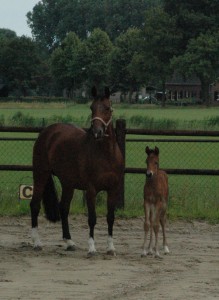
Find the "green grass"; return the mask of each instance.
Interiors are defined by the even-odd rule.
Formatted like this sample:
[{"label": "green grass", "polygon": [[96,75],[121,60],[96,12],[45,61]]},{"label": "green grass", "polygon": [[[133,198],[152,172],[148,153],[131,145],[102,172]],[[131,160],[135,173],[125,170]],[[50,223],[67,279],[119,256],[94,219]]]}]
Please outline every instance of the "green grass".
[{"label": "green grass", "polygon": [[[219,222],[219,200],[218,196],[219,184],[219,176],[189,176],[169,175],[170,193],[168,212],[169,218],[204,219],[213,222]],[[156,146],[160,147],[160,168],[173,168],[218,169],[219,163],[219,143],[192,143],[156,142],[156,138],[167,138],[162,136],[146,137],[140,139],[150,138],[155,140],[151,142],[143,141],[139,143],[135,142],[126,142],[126,167],[145,167],[145,145],[152,147]],[[159,126],[171,126],[183,129],[218,129],[219,116],[219,108],[169,108],[161,109],[160,107],[152,108],[143,105],[139,106],[114,105],[114,119],[121,117],[127,120],[128,126],[148,128]],[[89,124],[88,120],[90,115],[89,104],[80,105],[71,103],[51,104],[40,104],[6,103],[0,105],[0,115],[5,124],[28,122],[47,118],[52,122],[61,120],[68,121],[74,121],[82,126]],[[0,194],[0,215],[14,215],[29,214],[29,200],[18,201],[19,184],[32,184],[32,172],[1,171]],[[118,216],[128,217],[143,216],[143,188],[145,179],[144,175],[127,174],[125,181],[125,209],[117,211]],[[33,142],[1,141],[0,154],[0,164],[31,164]],[[71,208],[71,213],[88,213],[83,204],[83,195],[82,191],[76,191]],[[106,193],[99,193],[97,201],[97,214],[106,215]],[[36,137],[38,134],[14,133],[6,133],[2,132],[0,137]],[[211,126],[206,128],[206,119]]]},{"label": "green grass", "polygon": [[[201,107],[194,107],[190,108],[186,107],[168,107],[163,109],[160,107],[151,107],[147,105],[141,105],[113,104],[114,111],[113,115],[114,119],[123,118],[127,120],[127,127],[134,127],[149,128],[153,127],[160,128],[177,129],[175,128],[184,129],[219,129],[219,107],[213,107],[209,108]],[[11,125],[20,126],[18,125],[41,126],[45,121],[47,126],[47,124],[62,121],[75,123],[81,126],[88,126],[90,121],[90,103],[84,104],[76,104],[71,102],[67,103],[16,103],[7,102],[7,103],[0,103],[0,124],[5,125]]]}]

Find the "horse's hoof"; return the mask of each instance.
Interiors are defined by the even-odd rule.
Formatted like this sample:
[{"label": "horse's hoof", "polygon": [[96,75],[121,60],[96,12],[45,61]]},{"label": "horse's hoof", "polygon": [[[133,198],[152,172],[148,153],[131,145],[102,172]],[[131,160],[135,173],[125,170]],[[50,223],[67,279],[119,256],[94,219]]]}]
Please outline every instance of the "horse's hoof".
[{"label": "horse's hoof", "polygon": [[107,253],[107,255],[113,256],[117,256],[116,255],[115,251],[112,250],[108,250]]},{"label": "horse's hoof", "polygon": [[68,247],[67,245],[66,251],[75,251],[76,249],[75,245],[69,245]]},{"label": "horse's hoof", "polygon": [[34,251],[41,251],[42,250],[42,246],[38,245],[33,247]]},{"label": "horse's hoof", "polygon": [[155,254],[155,258],[161,260],[164,258],[159,255],[159,254]]},{"label": "horse's hoof", "polygon": [[97,254],[96,250],[95,252],[88,252],[87,254],[87,258],[89,258],[93,257],[97,255]]},{"label": "horse's hoof", "polygon": [[168,246],[164,246],[164,254],[166,255],[170,254],[170,252]]}]

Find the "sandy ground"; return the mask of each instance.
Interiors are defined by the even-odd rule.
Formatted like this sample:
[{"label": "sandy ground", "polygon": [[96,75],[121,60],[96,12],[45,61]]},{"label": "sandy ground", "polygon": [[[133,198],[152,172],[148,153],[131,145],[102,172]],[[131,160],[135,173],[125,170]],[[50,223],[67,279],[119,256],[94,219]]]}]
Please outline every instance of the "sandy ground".
[{"label": "sandy ground", "polygon": [[[114,242],[117,252],[117,257],[106,256],[106,236],[107,230],[105,218],[98,218],[95,232],[96,246],[98,253],[95,257],[87,258],[87,249],[88,231],[87,220],[85,216],[70,217],[71,230],[73,238],[77,245],[77,250],[73,252],[65,251],[65,246],[61,238],[61,224],[50,224],[41,216],[39,222],[39,232],[44,246],[42,251],[33,251],[30,236],[30,217],[14,218],[0,218],[0,299],[29,299],[60,299],[97,300],[126,299],[130,300],[153,299],[194,299],[219,299],[219,225],[211,225],[201,222],[173,222],[168,224],[167,233],[171,254],[164,256],[162,260],[151,257],[141,258],[141,250],[143,239],[143,218],[127,220],[116,220],[114,228]],[[161,234],[159,240],[161,246]]]}]

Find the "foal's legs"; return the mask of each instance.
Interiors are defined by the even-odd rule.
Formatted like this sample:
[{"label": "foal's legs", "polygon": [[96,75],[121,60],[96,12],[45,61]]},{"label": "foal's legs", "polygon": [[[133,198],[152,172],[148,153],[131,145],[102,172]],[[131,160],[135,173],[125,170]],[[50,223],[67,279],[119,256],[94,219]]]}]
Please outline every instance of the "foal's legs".
[{"label": "foal's legs", "polygon": [[116,197],[115,193],[112,193],[108,192],[107,203],[107,214],[108,232],[107,249],[107,254],[111,255],[115,255],[115,248],[113,242],[113,228],[115,216],[115,201]]},{"label": "foal's legs", "polygon": [[161,216],[160,221],[160,223],[162,228],[163,236],[163,242],[164,254],[168,254],[170,252],[167,244],[166,237],[166,231],[165,233],[166,225],[166,212]]},{"label": "foal's legs", "polygon": [[[150,206],[145,200],[144,205],[145,218],[144,227],[144,238],[143,251],[141,257],[142,255],[142,257],[147,255],[148,254],[147,247],[147,240],[148,232],[150,228],[150,219],[149,221],[150,215]],[[152,235],[152,232],[151,233]],[[150,241],[151,243],[151,240]]]},{"label": "foal's legs", "polygon": [[96,196],[96,192],[94,189],[90,189],[86,191],[86,198],[88,210],[88,222],[90,230],[89,235],[88,245],[89,247],[88,254],[91,255],[95,254],[96,252],[96,250],[94,240],[94,228],[96,224],[96,213],[95,206]]},{"label": "foal's legs", "polygon": [[153,218],[152,212],[150,212],[150,239],[148,249],[148,255],[152,255],[153,253],[153,248],[152,244],[153,240],[153,228],[152,224],[153,221],[152,217]]},{"label": "foal's legs", "polygon": [[30,203],[31,217],[32,228],[31,237],[34,245],[34,249],[41,249],[42,247],[38,232],[38,217],[41,205],[40,204],[43,193],[49,176],[49,172],[42,172],[39,174],[35,174],[35,171],[33,175],[34,179],[34,187],[32,199]]},{"label": "foal's legs", "polygon": [[158,249],[158,236],[160,224],[160,213],[158,203],[155,207],[154,215],[155,213],[155,215],[153,219],[153,227],[155,235],[155,257],[160,258],[160,255]]},{"label": "foal's legs", "polygon": [[66,242],[67,246],[67,250],[75,250],[75,243],[72,241],[71,236],[69,230],[68,216],[70,207],[70,204],[73,196],[74,190],[71,186],[66,185],[62,184],[62,193],[61,200],[59,206],[60,214],[62,223],[63,239]]}]

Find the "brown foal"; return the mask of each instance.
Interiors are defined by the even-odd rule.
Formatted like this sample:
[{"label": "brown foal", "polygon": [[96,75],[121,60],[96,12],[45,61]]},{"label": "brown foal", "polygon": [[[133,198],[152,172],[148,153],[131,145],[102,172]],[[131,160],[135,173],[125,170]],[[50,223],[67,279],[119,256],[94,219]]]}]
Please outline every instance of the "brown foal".
[{"label": "brown foal", "polygon": [[[144,187],[144,207],[145,215],[144,232],[145,232],[143,248],[142,256],[155,253],[155,257],[161,258],[158,249],[158,235],[160,224],[161,224],[163,235],[163,245],[165,254],[169,253],[169,249],[167,245],[165,230],[166,220],[166,213],[168,198],[168,179],[167,175],[165,171],[159,169],[159,150],[156,146],[155,149],[151,149],[147,146],[145,150],[147,157],[146,162],[147,166],[146,175],[146,181]],[[152,246],[153,234],[153,230],[155,235],[155,245],[154,252]],[[150,241],[147,249],[147,237],[150,228]]]}]

